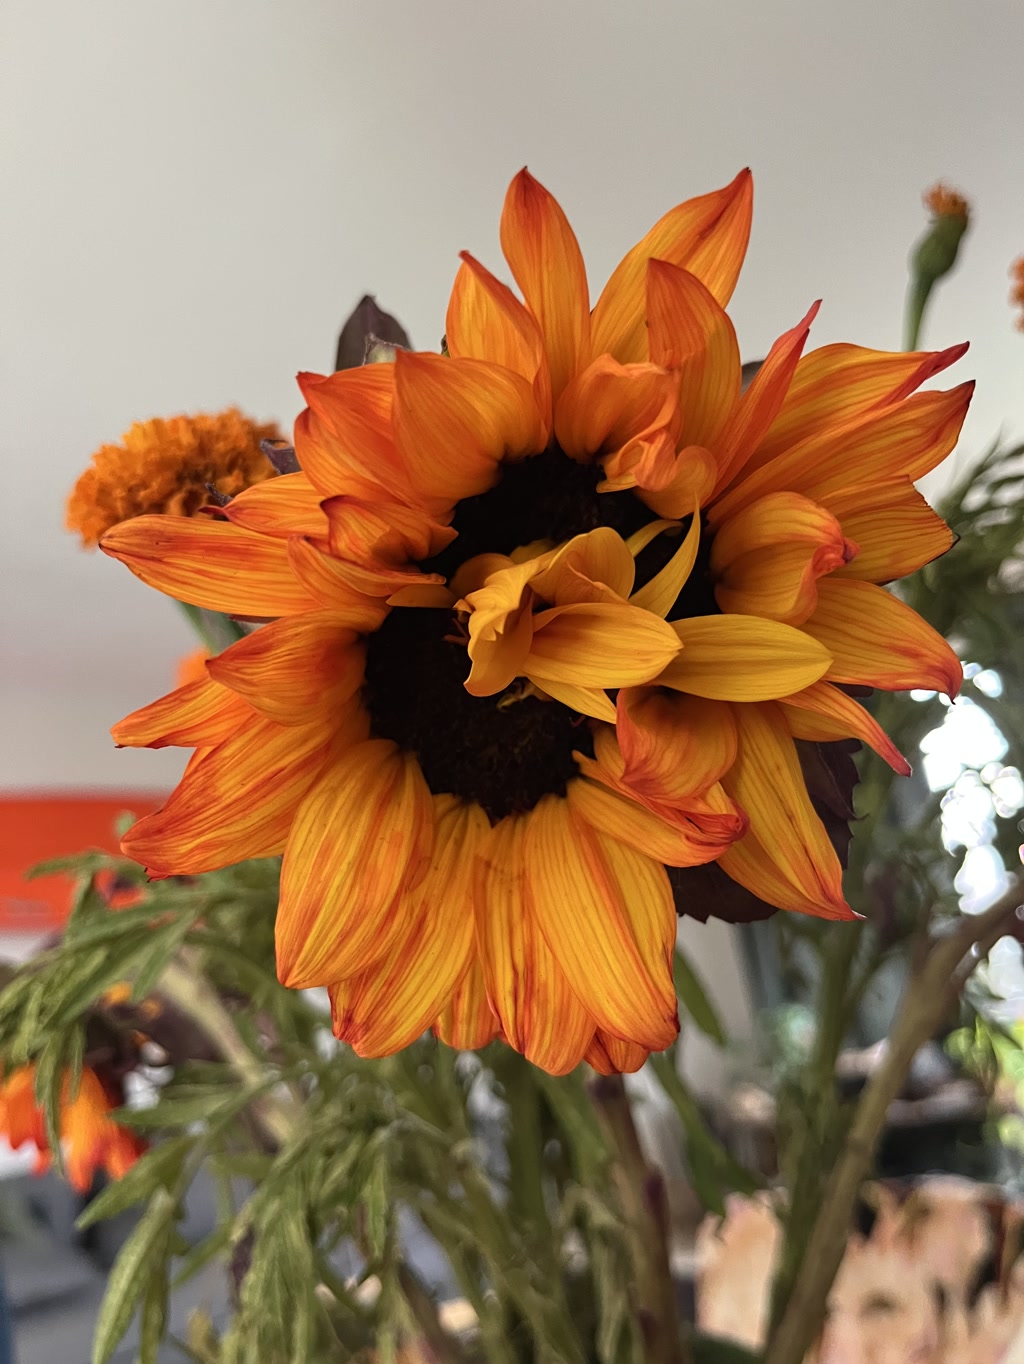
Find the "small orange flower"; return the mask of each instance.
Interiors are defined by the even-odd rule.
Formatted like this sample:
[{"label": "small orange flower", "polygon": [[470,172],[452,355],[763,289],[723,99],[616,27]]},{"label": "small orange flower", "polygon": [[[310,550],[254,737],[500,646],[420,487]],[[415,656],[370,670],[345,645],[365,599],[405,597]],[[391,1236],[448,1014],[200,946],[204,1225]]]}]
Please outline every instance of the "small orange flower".
[{"label": "small orange flower", "polygon": [[923,200],[925,205],[936,218],[948,217],[958,219],[966,223],[969,217],[969,203],[961,193],[942,182],[937,182],[924,193]]},{"label": "small orange flower", "polygon": [[[121,1098],[112,1085],[103,1081],[94,1069],[87,1067],[82,1071],[77,1093],[70,1096],[70,1077],[65,1077],[61,1106],[60,1128],[67,1179],[81,1194],[88,1191],[98,1170],[103,1169],[113,1180],[122,1177],[145,1149],[141,1140],[110,1117],[111,1111],[120,1106]],[[44,1117],[35,1097],[35,1065],[29,1064],[15,1069],[0,1085],[0,1131],[14,1150],[29,1142],[33,1143],[38,1151],[35,1173],[43,1173],[50,1167],[52,1155],[47,1138]]]},{"label": "small orange flower", "polygon": [[210,499],[209,486],[229,497],[272,476],[275,471],[261,448],[261,441],[281,439],[275,424],[256,424],[234,408],[214,415],[179,416],[136,423],[122,436],[122,445],[104,444],[93,456],[91,465],[79,478],[67,503],[66,526],[80,535],[85,546],[94,546],[105,532],[121,522],[149,512],[193,517]]},{"label": "small orange flower", "polygon": [[1022,309],[1021,314],[1017,321],[1017,328],[1024,332],[1024,254],[1014,261],[1009,272],[1013,283],[1010,296],[1011,303],[1016,307]]}]

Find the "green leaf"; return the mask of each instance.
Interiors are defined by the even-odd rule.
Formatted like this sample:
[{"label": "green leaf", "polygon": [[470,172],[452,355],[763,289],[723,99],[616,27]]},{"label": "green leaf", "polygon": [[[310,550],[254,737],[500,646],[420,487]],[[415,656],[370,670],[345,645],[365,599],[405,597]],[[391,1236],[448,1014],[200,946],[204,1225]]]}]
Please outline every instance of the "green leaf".
[{"label": "green leaf", "polygon": [[762,1359],[761,1354],[750,1352],[745,1348],[731,1341],[696,1333],[692,1339],[694,1364],[758,1364]]},{"label": "green leaf", "polygon": [[158,1364],[159,1349],[166,1331],[169,1290],[165,1251],[159,1266],[154,1265],[146,1285],[141,1314],[139,1350],[137,1364]]},{"label": "green leaf", "polygon": [[114,1216],[150,1197],[159,1186],[167,1189],[179,1179],[186,1158],[197,1142],[192,1135],[183,1135],[160,1143],[152,1147],[123,1175],[104,1189],[85,1209],[78,1218],[75,1225],[81,1231],[97,1222]]},{"label": "green leaf", "polygon": [[697,1027],[720,1047],[726,1046],[727,1037],[722,1024],[700,978],[682,951],[677,948],[674,955],[673,971],[676,994]]},{"label": "green leaf", "polygon": [[145,1213],[123,1246],[110,1273],[95,1330],[91,1360],[93,1364],[107,1364],[127,1330],[140,1298],[148,1291],[151,1277],[158,1272],[166,1274],[166,1255],[170,1231],[178,1214],[178,1203],[165,1189],[157,1189]]}]

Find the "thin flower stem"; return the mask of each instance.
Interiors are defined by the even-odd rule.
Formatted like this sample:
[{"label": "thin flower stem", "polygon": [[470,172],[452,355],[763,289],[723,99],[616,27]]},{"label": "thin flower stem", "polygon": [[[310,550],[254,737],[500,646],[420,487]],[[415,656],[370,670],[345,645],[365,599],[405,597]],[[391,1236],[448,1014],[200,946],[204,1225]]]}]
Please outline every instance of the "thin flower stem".
[{"label": "thin flower stem", "polygon": [[819,1210],[789,1296],[764,1355],[764,1364],[800,1364],[822,1327],[829,1292],[845,1251],[858,1191],[869,1171],[890,1104],[901,1090],[915,1053],[932,1036],[974,970],[1004,933],[1024,899],[1024,875],[984,914],[962,917],[954,929],[934,943],[917,974],[909,982],[889,1038],[884,1060],[868,1082],[856,1107],[843,1147],[825,1188]]},{"label": "thin flower stem", "polygon": [[675,1288],[671,1273],[668,1242],[669,1228],[664,1183],[660,1174],[649,1166],[642,1151],[622,1076],[596,1077],[588,1086],[600,1123],[614,1156],[613,1178],[622,1205],[633,1266],[631,1292],[644,1343],[644,1364],[691,1364],[690,1349],[681,1332]]}]

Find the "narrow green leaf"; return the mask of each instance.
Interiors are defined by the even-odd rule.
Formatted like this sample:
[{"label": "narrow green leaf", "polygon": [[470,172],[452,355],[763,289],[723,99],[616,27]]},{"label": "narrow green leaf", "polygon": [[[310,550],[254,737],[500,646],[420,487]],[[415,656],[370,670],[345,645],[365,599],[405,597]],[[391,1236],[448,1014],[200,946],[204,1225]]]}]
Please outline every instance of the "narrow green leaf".
[{"label": "narrow green leaf", "polygon": [[81,1213],[75,1224],[78,1230],[83,1230],[97,1222],[112,1217],[149,1198],[158,1187],[168,1188],[179,1178],[186,1158],[197,1142],[192,1135],[184,1135],[161,1142],[152,1147],[121,1177],[107,1186]]},{"label": "narrow green leaf", "polygon": [[158,1364],[159,1351],[166,1331],[169,1297],[167,1255],[166,1248],[158,1261],[154,1263],[146,1284],[141,1313],[139,1349],[137,1364]]},{"label": "narrow green leaf", "polygon": [[677,948],[674,957],[673,971],[676,994],[697,1027],[720,1047],[726,1046],[727,1037],[722,1024],[700,978],[682,951]]},{"label": "narrow green leaf", "polygon": [[[178,1213],[178,1203],[165,1189],[157,1189],[145,1213],[123,1246],[109,1275],[95,1330],[91,1360],[93,1364],[107,1364],[125,1333],[140,1299],[148,1287],[150,1276],[159,1270],[166,1274],[166,1254],[160,1255],[161,1250],[166,1251],[169,1231]],[[165,1263],[157,1264],[158,1257]]]}]

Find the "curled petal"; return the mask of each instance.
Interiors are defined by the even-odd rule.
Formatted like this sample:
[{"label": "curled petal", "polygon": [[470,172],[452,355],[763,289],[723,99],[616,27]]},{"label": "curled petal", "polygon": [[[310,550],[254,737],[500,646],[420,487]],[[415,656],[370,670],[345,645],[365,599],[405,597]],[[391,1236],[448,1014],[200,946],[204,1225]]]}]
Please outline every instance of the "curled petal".
[{"label": "curled petal", "polygon": [[828,579],[819,583],[819,605],[803,627],[807,635],[821,642],[833,659],[825,676],[829,681],[866,685],[894,691],[928,687],[954,697],[958,694],[963,677],[961,664],[947,642],[913,610],[882,587],[860,581]]},{"label": "curled petal", "polygon": [[889,582],[909,575],[943,554],[954,544],[955,536],[946,524],[931,508],[909,479],[900,477],[833,493],[823,499],[824,505],[842,523],[844,535],[856,543],[858,552],[852,561],[837,569],[836,576],[878,583]]},{"label": "curled petal", "polygon": [[284,541],[211,520],[163,515],[146,515],[116,525],[101,538],[100,548],[122,562],[141,580],[176,599],[207,609],[246,616],[276,617],[314,609],[318,604],[291,568]]},{"label": "curled petal", "polygon": [[543,937],[527,891],[527,826],[537,819],[537,809],[528,816],[509,816],[494,827],[485,855],[477,860],[475,872],[476,932],[490,1007],[500,1021],[506,1041],[530,1060],[552,1074],[564,1074],[578,1066],[590,1043],[595,1026]]},{"label": "curled petal", "polygon": [[543,335],[550,368],[552,393],[555,400],[586,361],[589,348],[590,326],[589,295],[585,267],[579,245],[562,209],[552,195],[524,168],[513,180],[506,195],[500,226],[501,247],[516,281]]},{"label": "curled petal", "polygon": [[327,522],[320,506],[323,495],[311,482],[303,471],[273,478],[247,488],[230,500],[221,510],[223,517],[235,526],[262,534],[286,538],[293,533],[314,537],[327,537]]},{"label": "curled petal", "polygon": [[804,688],[825,675],[832,662],[828,649],[803,631],[781,623],[755,616],[723,615],[684,619],[671,624],[684,648],[657,678],[658,685],[715,699],[738,701],[759,701],[773,699]]},{"label": "curled petal", "polygon": [[[637,495],[660,517],[677,518],[687,514],[694,504],[704,507],[712,493],[717,474],[717,463],[713,453],[699,446],[688,446],[677,453],[671,479],[660,488],[648,487],[637,480]],[[605,491],[605,485],[598,485],[598,491]]]},{"label": "curled petal", "polygon": [[648,264],[653,258],[684,268],[698,278],[722,306],[727,304],[735,286],[748,242],[752,207],[752,178],[745,169],[724,189],[686,201],[664,215],[616,267],[593,311],[591,352],[594,357],[606,352],[622,362],[647,360],[648,356],[645,315]]},{"label": "curled petal", "polygon": [[532,616],[533,636],[523,673],[543,687],[546,679],[592,688],[610,688],[635,685],[658,676],[679,651],[679,641],[672,627],[649,612],[626,604],[588,602],[555,607]]},{"label": "curled petal", "polygon": [[613,456],[629,443],[647,434],[667,429],[672,438],[678,429],[678,382],[672,372],[650,364],[620,364],[609,355],[599,357],[568,385],[557,404],[555,418],[555,432],[560,448],[571,457],[584,462],[597,455]]},{"label": "curled petal", "polygon": [[607,1075],[626,1073],[634,1073],[640,1069],[649,1057],[648,1050],[635,1044],[613,1036],[603,1030],[598,1029],[584,1059],[600,1074]]},{"label": "curled petal", "polygon": [[384,956],[409,924],[408,897],[426,874],[433,848],[433,816],[430,794],[414,755],[401,753],[390,741],[372,740],[353,746],[322,773],[295,815],[282,866],[280,899],[276,928],[278,976],[291,989],[330,984],[348,979]]},{"label": "curled petal", "polygon": [[909,776],[912,767],[865,708],[837,687],[825,682],[819,682],[781,700],[780,704],[793,737],[819,742],[828,742],[854,737],[866,743],[888,763],[898,775]]},{"label": "curled petal", "polygon": [[299,374],[299,384],[310,410],[297,420],[294,434],[296,454],[303,472],[324,497],[375,485],[390,490],[394,496],[408,493],[408,482],[394,438],[392,411],[395,388],[395,365],[370,364],[339,371],[328,376]]},{"label": "curled petal", "polygon": [[725,852],[719,864],[734,879],[755,894],[783,908],[827,918],[848,919],[855,917],[843,897],[841,864],[808,795],[796,750],[780,708],[772,704],[734,707],[739,740],[737,759],[722,783],[728,793],[746,812],[750,821],[749,833]]},{"label": "curled petal", "polygon": [[700,523],[699,510],[695,505],[690,527],[669,562],[643,586],[630,596],[630,603],[664,618],[669,614],[692,570],[698,553],[700,534]]},{"label": "curled petal", "polygon": [[735,760],[738,743],[731,707],[725,702],[668,692],[658,688],[629,688],[619,691],[617,703],[617,735],[624,762],[622,782],[643,797],[673,805],[702,792],[720,780]]},{"label": "curled petal", "polygon": [[387,614],[387,608],[377,595],[367,595],[353,586],[348,568],[341,561],[326,553],[312,541],[298,536],[293,536],[287,542],[287,558],[296,577],[313,598],[317,606],[327,608],[354,630],[371,631],[378,629]]},{"label": "curled petal", "polygon": [[340,563],[338,574],[347,580],[355,591],[371,596],[388,596],[406,586],[443,585],[445,579],[439,574],[424,574],[415,561],[428,558],[450,543],[456,536],[456,531],[433,520],[421,511],[398,503],[344,496],[324,500],[323,509],[329,524],[329,544],[331,553]]},{"label": "curled petal", "polygon": [[366,650],[356,642],[356,633],[345,625],[345,619],[328,612],[314,612],[269,623],[237,642],[207,664],[211,677],[233,691],[266,716],[288,726],[329,720],[332,714],[351,697],[362,683]]}]

